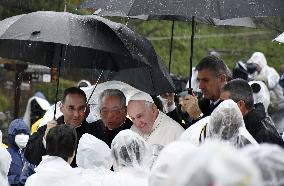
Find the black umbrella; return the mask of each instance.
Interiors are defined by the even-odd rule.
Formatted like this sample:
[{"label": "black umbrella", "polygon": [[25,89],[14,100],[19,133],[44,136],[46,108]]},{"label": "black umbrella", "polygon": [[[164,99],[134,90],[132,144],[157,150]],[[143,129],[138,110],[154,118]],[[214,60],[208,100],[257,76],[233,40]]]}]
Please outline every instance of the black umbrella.
[{"label": "black umbrella", "polygon": [[148,0],[110,0],[112,1],[105,0],[105,2],[100,0],[87,0],[81,7],[96,7],[111,12],[116,15],[121,14],[121,16],[125,15],[129,16],[148,15],[152,15],[159,16],[163,15],[174,16],[191,17],[193,16],[198,17],[202,17],[224,19],[243,17],[251,17],[274,16],[284,16],[284,4],[283,0],[215,0]]},{"label": "black umbrella", "polygon": [[190,63],[189,88],[191,87],[190,82],[192,72],[193,44],[195,20],[197,16],[197,18],[210,18],[225,19],[245,17],[274,16],[284,16],[284,0],[269,0],[271,1],[263,0],[170,0],[161,0],[157,1],[153,0],[113,0],[109,1],[93,0],[88,0],[81,7],[91,7],[102,8],[103,10],[111,13],[109,16],[115,15],[124,17],[125,15],[130,16],[139,16],[143,15],[158,16],[164,16],[168,19],[179,20],[180,18],[185,19],[191,18],[192,24],[191,50]]},{"label": "black umbrella", "polygon": [[[162,16],[154,15],[145,15],[131,16],[127,16],[126,13],[120,12],[114,12],[107,10],[100,9],[96,10],[94,14],[101,16],[125,17],[129,18],[145,20],[168,20],[172,21],[171,32],[170,46],[169,55],[169,72],[171,72],[172,52],[173,41],[174,31],[175,21],[192,21],[192,18],[185,17],[181,16],[163,15]],[[252,20],[251,18],[247,17],[239,18],[235,18],[223,20],[218,19],[214,18],[207,18],[201,17],[203,18],[198,18],[196,21],[200,23],[213,25],[216,26],[225,26],[223,25],[230,26],[241,26],[255,28],[256,26]],[[101,0],[95,0],[97,1],[93,1],[93,3],[89,2],[82,3],[82,7],[89,7],[87,6],[94,7],[92,6],[101,7],[103,3],[99,1]],[[104,1],[105,4],[108,1]]]},{"label": "black umbrella", "polygon": [[[145,67],[149,65],[148,61],[154,60],[146,56],[150,46],[144,46],[145,42],[132,31],[122,24],[115,23],[97,16],[81,16],[63,12],[49,12],[41,11],[9,18],[0,22],[0,56],[15,59],[27,61],[51,67],[59,67],[59,78],[60,76],[60,70],[61,66],[66,66],[86,68],[106,69],[117,70],[131,68]],[[56,103],[57,101],[59,79],[58,77],[56,96]]]},{"label": "black umbrella", "polygon": [[151,68],[147,67],[139,68],[127,69],[119,71],[104,71],[104,76],[101,81],[104,81],[115,80],[124,82],[134,87],[150,94],[151,95],[160,95],[167,92],[175,92],[175,87],[171,77],[164,63],[159,56],[158,58],[157,56],[157,61],[151,63]]},{"label": "black umbrella", "polygon": [[32,62],[51,67],[58,67],[61,60],[63,65],[75,67],[86,68],[109,69],[116,70],[144,66],[149,64],[143,53],[134,53],[131,45],[136,45],[141,48],[145,47],[136,40],[122,40],[119,36],[120,32],[126,29],[123,25],[104,20],[106,19],[99,20],[97,16],[81,16],[63,12],[56,12],[40,11],[9,18],[0,22],[0,56],[4,57]]}]

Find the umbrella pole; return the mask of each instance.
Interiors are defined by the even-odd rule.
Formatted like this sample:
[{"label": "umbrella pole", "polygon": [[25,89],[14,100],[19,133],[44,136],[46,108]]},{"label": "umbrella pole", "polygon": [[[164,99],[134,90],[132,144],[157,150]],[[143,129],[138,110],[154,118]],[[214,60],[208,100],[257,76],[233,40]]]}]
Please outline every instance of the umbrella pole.
[{"label": "umbrella pole", "polygon": [[61,67],[63,52],[63,45],[61,45],[60,48],[60,57],[59,61],[58,74],[57,84],[56,88],[55,103],[54,115],[53,119],[56,120],[56,107],[58,99],[59,83],[59,81],[61,73]]},{"label": "umbrella pole", "polygon": [[98,82],[99,82],[104,71],[105,70],[102,70],[95,84],[94,88],[91,93],[87,101],[87,105],[88,105],[91,98],[98,84]]},{"label": "umbrella pole", "polygon": [[192,70],[193,54],[194,41],[195,29],[195,16],[192,16],[192,27],[191,42],[191,46],[190,44],[191,48],[190,55],[189,66],[190,64],[189,68],[190,66],[189,71],[189,84],[188,93],[191,94],[192,94],[191,80],[192,76]]},{"label": "umbrella pole", "polygon": [[169,74],[171,72],[171,68],[172,56],[172,51],[173,39],[174,31],[175,21],[173,20],[172,22],[171,33],[170,47],[170,51],[169,55],[170,53],[169,60]]}]

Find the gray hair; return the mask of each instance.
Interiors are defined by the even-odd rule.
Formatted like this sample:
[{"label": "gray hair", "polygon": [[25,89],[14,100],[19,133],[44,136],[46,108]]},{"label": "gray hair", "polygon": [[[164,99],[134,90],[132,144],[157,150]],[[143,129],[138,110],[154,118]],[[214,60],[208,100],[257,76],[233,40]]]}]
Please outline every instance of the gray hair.
[{"label": "gray hair", "polygon": [[246,81],[242,79],[236,79],[232,80],[223,86],[222,91],[226,91],[230,92],[230,99],[231,99],[235,102],[237,102],[241,100],[244,101],[245,105],[247,109],[252,109],[254,105],[253,93],[251,88],[247,81]]},{"label": "gray hair", "polygon": [[107,89],[105,90],[100,94],[98,102],[100,106],[102,102],[105,97],[112,96],[119,98],[121,105],[122,106],[126,106],[126,98],[123,92],[117,89]]}]

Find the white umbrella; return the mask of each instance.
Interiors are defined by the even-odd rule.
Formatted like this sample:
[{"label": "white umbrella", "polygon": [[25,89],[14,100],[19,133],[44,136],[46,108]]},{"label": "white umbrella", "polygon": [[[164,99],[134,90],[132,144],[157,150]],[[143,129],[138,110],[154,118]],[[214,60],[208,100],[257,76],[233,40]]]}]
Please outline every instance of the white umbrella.
[{"label": "white umbrella", "polygon": [[281,34],[272,41],[277,41],[281,43],[284,43],[284,32]]},{"label": "white umbrella", "polygon": [[[92,122],[96,121],[100,118],[98,104],[98,98],[101,93],[106,89],[118,89],[122,91],[125,94],[126,98],[126,102],[128,102],[129,98],[136,93],[141,91],[125,83],[118,81],[108,81],[103,83],[98,84],[89,102],[90,106],[90,113],[86,119],[88,122]],[[54,105],[52,105],[48,111],[47,111],[43,117],[43,119],[40,124],[40,127],[46,124],[47,124],[48,121],[52,120],[54,113]],[[94,87],[94,84],[93,86],[87,87],[81,87],[81,88],[86,94],[87,98],[89,98]],[[57,118],[63,115],[60,110],[60,101],[59,101],[56,106],[56,118]]]}]

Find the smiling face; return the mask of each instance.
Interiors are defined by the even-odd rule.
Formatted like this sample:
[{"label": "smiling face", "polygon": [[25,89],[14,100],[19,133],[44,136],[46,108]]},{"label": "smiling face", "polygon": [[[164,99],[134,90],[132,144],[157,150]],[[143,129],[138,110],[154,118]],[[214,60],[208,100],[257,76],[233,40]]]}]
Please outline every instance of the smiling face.
[{"label": "smiling face", "polygon": [[133,100],[128,102],[127,112],[130,117],[131,118],[134,125],[141,133],[146,134],[150,133],[151,132],[155,121],[157,117],[158,112],[157,107],[153,104],[149,103],[149,106],[146,106],[145,101],[139,100]]},{"label": "smiling face", "polygon": [[198,80],[199,82],[199,87],[201,90],[203,94],[203,97],[214,101],[218,100],[220,96],[220,91],[226,80],[226,76],[223,74],[219,75],[215,75],[214,73],[207,69],[205,69],[198,71],[197,81]]},{"label": "smiling face", "polygon": [[65,100],[62,104],[60,108],[60,109],[64,116],[64,122],[67,124],[69,124],[75,127],[79,126],[86,117],[87,111],[86,99],[81,95],[79,94],[68,94],[65,98]]},{"label": "smiling face", "polygon": [[110,129],[115,129],[119,127],[126,119],[126,107],[123,105],[122,104],[118,96],[107,96],[103,98],[100,107],[100,115],[102,120],[106,126]]}]

